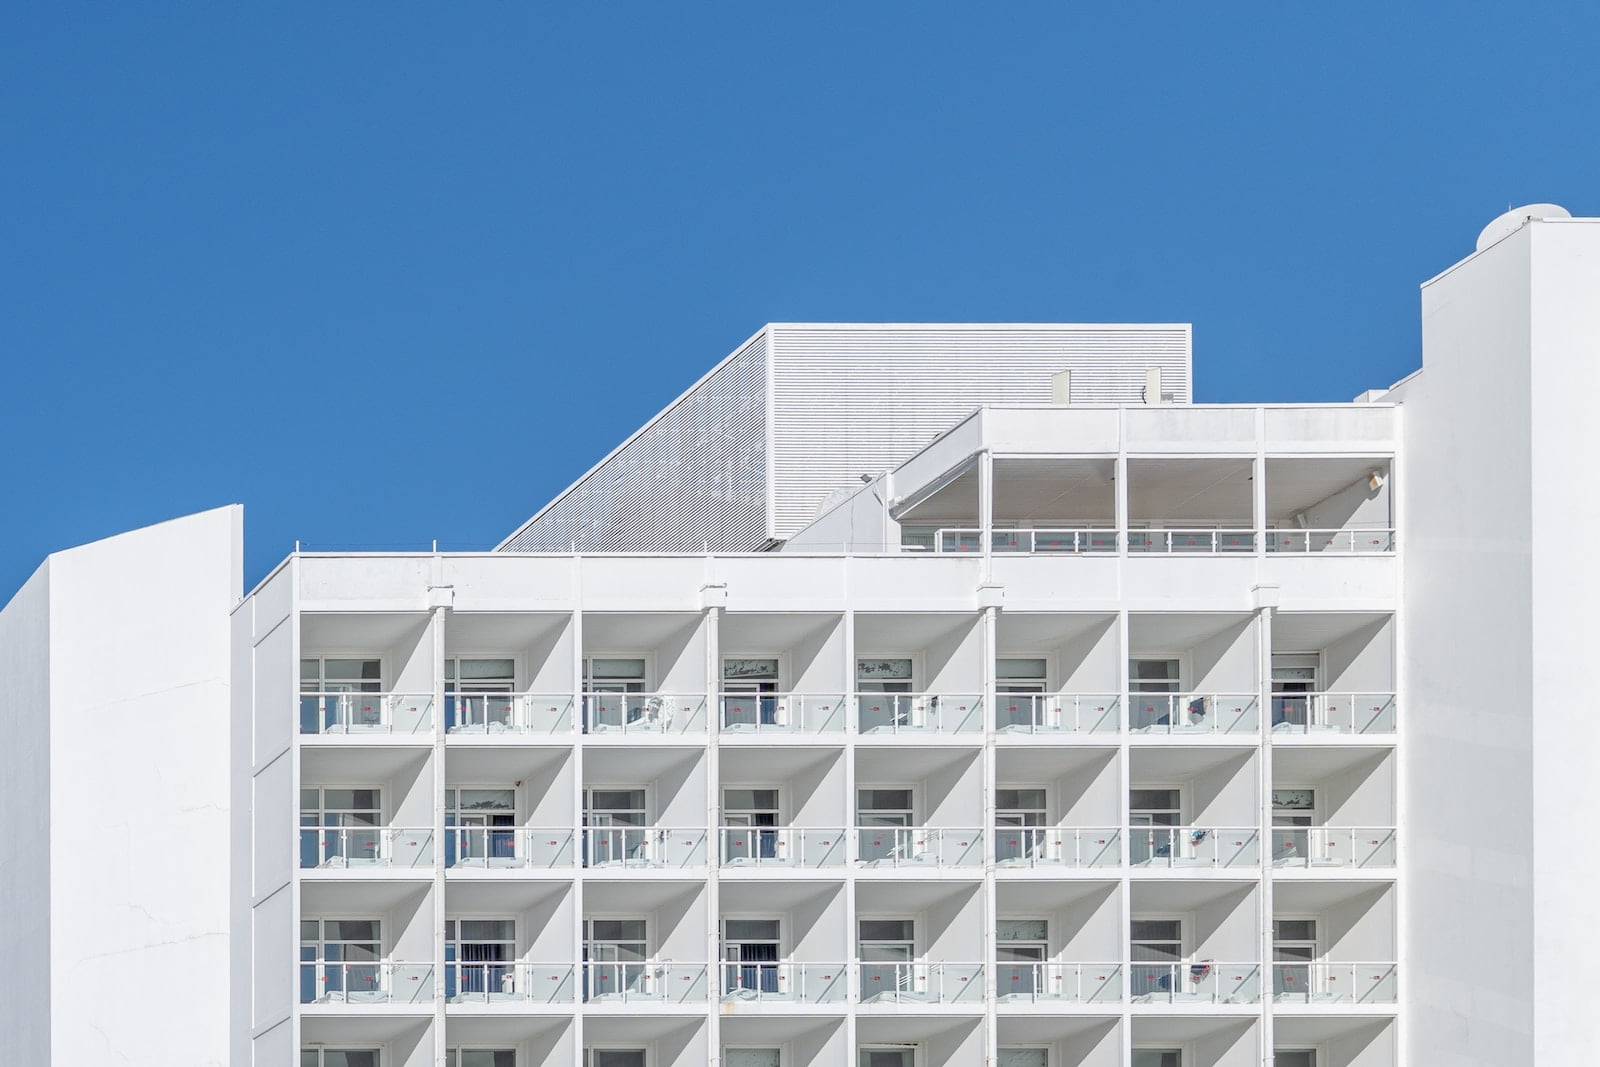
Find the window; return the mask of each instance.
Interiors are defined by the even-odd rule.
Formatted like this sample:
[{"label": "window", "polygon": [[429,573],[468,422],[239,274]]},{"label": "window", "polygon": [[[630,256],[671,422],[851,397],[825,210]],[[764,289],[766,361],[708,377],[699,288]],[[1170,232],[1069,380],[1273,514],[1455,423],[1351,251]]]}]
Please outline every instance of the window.
[{"label": "window", "polygon": [[639,991],[645,978],[647,953],[647,925],[645,919],[590,919],[585,921],[584,959],[585,984],[584,999],[589,1000]]},{"label": "window", "polygon": [[722,956],[724,963],[724,992],[739,989],[753,990],[764,993],[775,993],[779,991],[777,962],[780,957],[780,922],[776,919],[724,919],[723,923]]},{"label": "window", "polygon": [[1043,972],[1043,965],[1048,958],[1048,920],[1040,918],[1034,919],[998,919],[996,930],[996,956],[998,967],[998,993],[1002,996],[1015,994],[1034,995],[1047,992]]},{"label": "window", "polygon": [[1147,994],[1180,992],[1179,975],[1182,954],[1182,921],[1167,919],[1133,919],[1130,930],[1130,948],[1132,991],[1135,996]]},{"label": "window", "polygon": [[586,862],[590,865],[617,864],[646,859],[648,818],[645,791],[641,789],[590,788],[584,790],[584,837]]},{"label": "window", "polygon": [[1166,859],[1173,855],[1175,847],[1181,846],[1183,836],[1172,829],[1181,825],[1181,791],[1175,788],[1134,788],[1129,791],[1129,824],[1133,829],[1129,838],[1130,859],[1135,865],[1156,858]]},{"label": "window", "polygon": [[324,1048],[320,1049],[302,1049],[299,1067],[379,1067],[379,1050],[370,1048],[364,1049],[345,1049]]},{"label": "window", "polygon": [[516,1052],[512,1049],[453,1049],[448,1052],[447,1061],[448,1067],[516,1067]]},{"label": "window", "polygon": [[1317,1067],[1316,1049],[1275,1049],[1273,1061],[1274,1067]]},{"label": "window", "polygon": [[376,788],[311,788],[300,789],[301,867],[305,868],[377,864],[381,856],[381,838],[376,829],[383,823],[381,790]]},{"label": "window", "polygon": [[861,995],[863,1000],[882,994],[909,991],[914,988],[913,962],[915,954],[914,919],[879,919],[863,918],[858,921],[858,955],[861,962]]},{"label": "window", "polygon": [[923,704],[912,699],[913,683],[913,661],[908,658],[864,658],[857,661],[856,674],[858,728],[864,733],[918,725],[913,716]]},{"label": "window", "polygon": [[996,793],[996,861],[1018,860],[1038,858],[1042,855],[1045,835],[1043,829],[1047,824],[1047,796],[1044,788],[997,788]]},{"label": "window", "polygon": [[445,660],[445,681],[447,728],[453,731],[488,732],[510,728],[513,724],[512,717],[513,702],[509,696],[514,690],[515,663],[513,659],[471,659],[450,657]]},{"label": "window", "polygon": [[1131,695],[1130,728],[1170,727],[1178,717],[1175,713],[1179,707],[1180,661],[1174,658],[1136,658],[1129,661],[1129,690]]},{"label": "window", "polygon": [[1304,728],[1310,724],[1312,699],[1311,695],[1317,691],[1317,678],[1320,655],[1314,654],[1273,654],[1271,676],[1272,700],[1272,726],[1285,725]]},{"label": "window", "polygon": [[1137,1048],[1132,1050],[1131,1067],[1183,1067],[1182,1054],[1181,1049],[1163,1049]]},{"label": "window", "polygon": [[751,859],[772,859],[777,856],[778,834],[775,828],[779,825],[779,790],[772,788],[724,788],[723,793],[723,827],[742,829],[747,832],[724,833],[724,862]]},{"label": "window", "polygon": [[585,729],[620,729],[646,720],[648,716],[660,714],[660,699],[645,696],[646,661],[642,658],[585,658],[583,683],[585,715]]},{"label": "window", "polygon": [[778,704],[776,696],[779,677],[779,661],[775,658],[724,658],[722,680],[724,726],[741,725],[777,725]]},{"label": "window", "polygon": [[319,733],[353,727],[377,728],[383,724],[381,701],[374,699],[362,699],[355,694],[381,693],[381,662],[377,659],[303,658],[300,662],[300,728],[302,733]]},{"label": "window", "polygon": [[589,693],[640,693],[644,692],[645,662],[644,658],[584,658],[584,692]]},{"label": "window", "polygon": [[906,788],[858,788],[857,825],[860,831],[858,835],[858,858],[864,862],[905,859],[915,850],[913,790]]},{"label": "window", "polygon": [[1044,694],[1046,690],[1046,660],[1042,658],[1004,658],[996,661],[996,691],[1000,694],[1009,694],[1012,699],[1002,699],[997,703],[996,728],[1001,729],[1010,726],[1038,727],[1045,724]]},{"label": "window", "polygon": [[511,788],[449,788],[445,793],[446,865],[489,866],[504,865],[515,858],[515,790]]},{"label": "window", "polygon": [[1318,958],[1317,924],[1315,919],[1275,919],[1273,923],[1273,979],[1275,996],[1304,996],[1312,993],[1312,962]]},{"label": "window", "polygon": [[1049,1050],[1044,1047],[1000,1047],[998,1051],[997,1067],[1049,1067]]},{"label": "window", "polygon": [[857,661],[857,691],[865,693],[908,693],[912,692],[913,662],[910,658],[864,658]]},{"label": "window", "polygon": [[911,1046],[886,1047],[875,1046],[860,1048],[858,1058],[858,1067],[915,1067],[915,1048]]},{"label": "window", "polygon": [[306,919],[300,923],[301,935],[301,1003],[311,1003],[375,998],[381,995],[381,922],[375,919]]},{"label": "window", "polygon": [[462,919],[445,921],[446,999],[487,1000],[494,995],[514,992],[514,961],[516,953],[515,921],[507,919]]},{"label": "window", "polygon": [[725,1048],[723,1059],[724,1067],[781,1067],[781,1051],[776,1048]]},{"label": "window", "polygon": [[645,1049],[597,1048],[586,1049],[586,1067],[646,1067],[646,1053]]},{"label": "window", "polygon": [[1303,865],[1309,858],[1309,830],[1316,822],[1315,812],[1316,802],[1315,791],[1310,789],[1273,789],[1271,793],[1273,834],[1271,844],[1274,861],[1292,865]]}]

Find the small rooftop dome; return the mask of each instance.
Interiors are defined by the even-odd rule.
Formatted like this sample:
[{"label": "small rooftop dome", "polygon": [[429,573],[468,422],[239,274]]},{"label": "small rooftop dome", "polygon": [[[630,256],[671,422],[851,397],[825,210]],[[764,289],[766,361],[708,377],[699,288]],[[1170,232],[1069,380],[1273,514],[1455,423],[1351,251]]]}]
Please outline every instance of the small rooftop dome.
[{"label": "small rooftop dome", "polygon": [[1482,230],[1477,239],[1475,250],[1480,251],[1518,230],[1525,222],[1535,219],[1558,218],[1572,218],[1570,212],[1558,205],[1547,203],[1537,203],[1514,208],[1495,218]]}]

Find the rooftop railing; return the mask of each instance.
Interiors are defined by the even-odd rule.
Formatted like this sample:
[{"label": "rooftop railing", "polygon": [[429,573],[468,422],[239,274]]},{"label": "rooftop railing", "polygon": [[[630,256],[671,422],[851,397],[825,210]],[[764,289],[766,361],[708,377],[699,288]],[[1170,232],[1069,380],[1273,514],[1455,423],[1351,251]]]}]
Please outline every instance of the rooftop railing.
[{"label": "rooftop railing", "polygon": [[1259,699],[1255,694],[1207,694],[1135,693],[1129,697],[1129,732],[1153,734],[1246,734],[1260,730]]},{"label": "rooftop railing", "polygon": [[1121,865],[1122,830],[1115,828],[1023,827],[1001,825],[995,828],[995,859],[998,868],[1081,868],[1114,867]]},{"label": "rooftop railing", "polygon": [[371,827],[308,827],[300,829],[300,865],[302,869],[350,869],[355,870],[432,868],[434,863],[434,831],[430,828]]},{"label": "rooftop railing", "polygon": [[445,828],[445,866],[459,870],[483,869],[570,868],[575,862],[575,834],[571,828],[479,827],[456,827]]},{"label": "rooftop railing", "polygon": [[1398,1002],[1397,964],[1393,963],[1276,962],[1270,965],[1273,985],[1273,1000],[1279,1003],[1316,1005],[1394,1004]]},{"label": "rooftop railing", "polygon": [[1396,729],[1396,708],[1395,695],[1391,693],[1312,693],[1294,694],[1274,693],[1271,699],[1271,728],[1275,734],[1352,734],[1393,733]]},{"label": "rooftop railing", "polygon": [[909,735],[951,733],[975,733],[984,730],[983,697],[979,694],[929,693],[911,694],[889,693],[862,693],[856,695],[857,729],[862,735]]},{"label": "rooftop railing", "polygon": [[1279,868],[1390,868],[1397,864],[1396,831],[1394,827],[1344,827],[1313,826],[1309,827],[1273,827],[1270,837],[1273,866]]},{"label": "rooftop railing", "polygon": [[996,996],[1000,1004],[1050,1002],[1087,1003],[1121,1002],[1123,996],[1123,966],[1119,963],[1023,963],[1003,962],[996,965]]},{"label": "rooftop railing", "polygon": [[844,694],[822,695],[763,693],[723,694],[720,698],[720,729],[725,733],[777,733],[796,732],[809,733],[840,732],[846,729],[847,698]]},{"label": "rooftop railing", "polygon": [[980,828],[904,827],[879,826],[857,828],[856,860],[862,866],[871,868],[882,867],[982,867],[985,863],[983,832]]},{"label": "rooftop railing", "polygon": [[999,693],[996,698],[994,721],[996,731],[1003,734],[1113,733],[1121,728],[1121,697],[1113,694],[1067,694]]},{"label": "rooftop railing", "polygon": [[433,730],[434,697],[430,694],[363,692],[302,692],[299,696],[300,733],[317,735],[416,734]]},{"label": "rooftop railing", "polygon": [[583,699],[584,727],[586,732],[595,734],[616,733],[659,734],[699,733],[706,731],[706,698],[704,694],[624,693],[586,694]]},{"label": "rooftop railing", "polygon": [[1130,964],[1130,998],[1135,1003],[1174,1003],[1254,1004],[1261,999],[1261,967],[1253,963],[1219,963],[1207,961],[1193,963],[1137,962]]},{"label": "rooftop railing", "polygon": [[795,868],[810,869],[847,866],[850,856],[849,835],[845,828],[763,827],[722,827],[720,831],[722,866],[732,868]]},{"label": "rooftop railing", "polygon": [[300,963],[300,1003],[305,1004],[346,1004],[350,1005],[387,1004],[431,1004],[435,994],[433,965],[389,962],[345,962],[320,960]]},{"label": "rooftop railing", "polygon": [[1129,830],[1130,863],[1135,866],[1149,867],[1217,869],[1258,866],[1260,862],[1260,830],[1253,828],[1238,828],[1135,826]]}]

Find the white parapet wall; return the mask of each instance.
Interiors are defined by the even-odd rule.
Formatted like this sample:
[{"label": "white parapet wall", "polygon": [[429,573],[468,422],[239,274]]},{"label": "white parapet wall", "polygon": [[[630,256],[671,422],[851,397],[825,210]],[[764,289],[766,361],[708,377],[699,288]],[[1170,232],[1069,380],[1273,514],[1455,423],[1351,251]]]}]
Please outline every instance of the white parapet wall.
[{"label": "white parapet wall", "polygon": [[0,714],[8,739],[0,760],[0,809],[8,849],[0,862],[0,957],[0,1064],[227,1065],[228,1061],[229,916],[228,833],[229,647],[227,617],[242,592],[242,509],[231,505],[53,554],[0,614]]}]

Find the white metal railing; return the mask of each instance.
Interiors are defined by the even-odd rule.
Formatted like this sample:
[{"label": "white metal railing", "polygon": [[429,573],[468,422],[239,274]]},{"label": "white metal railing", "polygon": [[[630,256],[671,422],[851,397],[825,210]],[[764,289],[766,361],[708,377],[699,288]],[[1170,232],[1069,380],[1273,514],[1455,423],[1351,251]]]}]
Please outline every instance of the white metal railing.
[{"label": "white metal railing", "polygon": [[708,982],[709,966],[705,964],[658,961],[637,962],[589,962],[583,964],[583,1000],[590,1003],[604,1002],[703,1003],[710,999]]},{"label": "white metal railing", "polygon": [[1116,828],[1022,827],[1001,825],[995,828],[995,857],[997,866],[1005,868],[1030,867],[1060,867],[1079,868],[1120,866],[1122,859],[1121,847],[1122,831]]},{"label": "white metal railing", "polygon": [[820,695],[765,693],[722,694],[719,699],[720,712],[719,727],[724,732],[799,732],[812,733],[845,731],[848,702],[844,694]]},{"label": "white metal railing", "polygon": [[983,699],[979,694],[930,693],[910,694],[886,693],[859,693],[855,699],[858,732],[862,734],[913,734],[978,732],[984,730]]},{"label": "white metal railing", "polygon": [[1392,827],[1338,827],[1320,826],[1300,827],[1272,827],[1270,841],[1273,865],[1282,868],[1389,868],[1397,865],[1396,829]]},{"label": "white metal railing", "polygon": [[382,868],[405,869],[432,868],[434,832],[431,828],[371,827],[306,827],[300,829],[300,866],[304,869],[361,869]]},{"label": "white metal railing", "polygon": [[[1025,553],[1058,554],[1115,553],[1118,546],[1118,534],[1115,530],[1083,527],[1043,528],[991,529],[990,534],[991,551],[998,553]],[[981,551],[984,535],[979,528],[940,528],[933,533],[932,548],[938,553],[976,553]]]},{"label": "white metal railing", "polygon": [[1129,728],[1131,732],[1180,734],[1249,733],[1259,730],[1259,697],[1255,694],[1202,694],[1132,693],[1129,698]]},{"label": "white metal railing", "polygon": [[655,827],[627,827],[606,826],[583,828],[583,852],[586,867],[682,868],[707,865],[707,833],[705,829],[678,829]]},{"label": "white metal railing", "polygon": [[523,1002],[544,1003],[575,1003],[577,995],[575,965],[511,962],[447,962],[444,967],[446,1000],[454,1004]]},{"label": "white metal railing", "polygon": [[849,966],[843,963],[725,962],[720,967],[719,996],[724,1003],[840,1003],[850,999]]},{"label": "white metal railing", "polygon": [[433,729],[434,698],[431,694],[361,692],[302,692],[299,696],[301,734],[415,734]]},{"label": "white metal railing", "polygon": [[862,1004],[885,1003],[981,1003],[984,996],[983,984],[984,968],[983,964],[932,962],[863,962],[856,964],[858,999]]},{"label": "white metal railing", "polygon": [[1274,693],[1271,699],[1271,728],[1277,734],[1292,734],[1343,733],[1348,734],[1393,733],[1396,729],[1396,709],[1394,693]]},{"label": "white metal railing", "polygon": [[848,829],[842,828],[771,827],[720,827],[721,862],[724,867],[771,867],[808,869],[846,866],[850,856]]},{"label": "white metal railing", "polygon": [[856,860],[865,867],[981,867],[985,863],[983,833],[980,828],[910,827],[859,827],[856,832]]},{"label": "white metal railing", "polygon": [[1265,550],[1270,553],[1319,554],[1387,554],[1395,551],[1396,531],[1391,528],[1349,528],[1334,530],[1294,530],[1272,529],[1265,532]]},{"label": "white metal railing", "polygon": [[535,868],[554,868],[573,867],[575,860],[575,833],[570,828],[485,827],[452,826],[445,829],[445,865],[452,869]]},{"label": "white metal railing", "polygon": [[573,715],[575,700],[571,694],[512,694],[452,693],[445,696],[446,728],[450,735],[514,733],[563,734],[574,732]]},{"label": "white metal railing", "polygon": [[1260,864],[1260,831],[1255,828],[1236,828],[1135,826],[1129,829],[1129,847],[1130,863],[1136,866],[1181,868],[1234,868],[1255,866]]},{"label": "white metal railing", "polygon": [[434,1000],[434,965],[390,962],[340,962],[321,960],[300,963],[300,1002],[304,1004],[428,1004]]},{"label": "white metal railing", "polygon": [[588,733],[693,733],[706,731],[706,696],[689,694],[600,693],[583,696],[584,728]]},{"label": "white metal railing", "polygon": [[1164,528],[1156,529],[1147,528],[1130,530],[1126,535],[1128,552],[1140,554],[1249,554],[1255,552],[1257,532],[1249,528],[1216,527],[1187,529]]},{"label": "white metal railing", "polygon": [[996,965],[996,995],[1000,1003],[1051,1001],[1082,1003],[1120,1002],[1123,998],[1123,966],[1119,963],[1062,963],[1046,962],[1032,963],[1002,962]]},{"label": "white metal railing", "polygon": [[1398,1002],[1397,964],[1388,963],[1278,962],[1271,965],[1274,1001],[1302,1004],[1393,1004]]},{"label": "white metal railing", "polygon": [[1121,729],[1121,697],[1113,694],[1067,694],[999,693],[996,698],[994,726],[997,732],[1010,734],[1023,733],[1027,734],[1068,732],[1115,733]]},{"label": "white metal railing", "polygon": [[1129,966],[1129,992],[1133,1002],[1250,1004],[1259,1002],[1261,997],[1261,967],[1255,963],[1179,962],[1135,962]]}]

